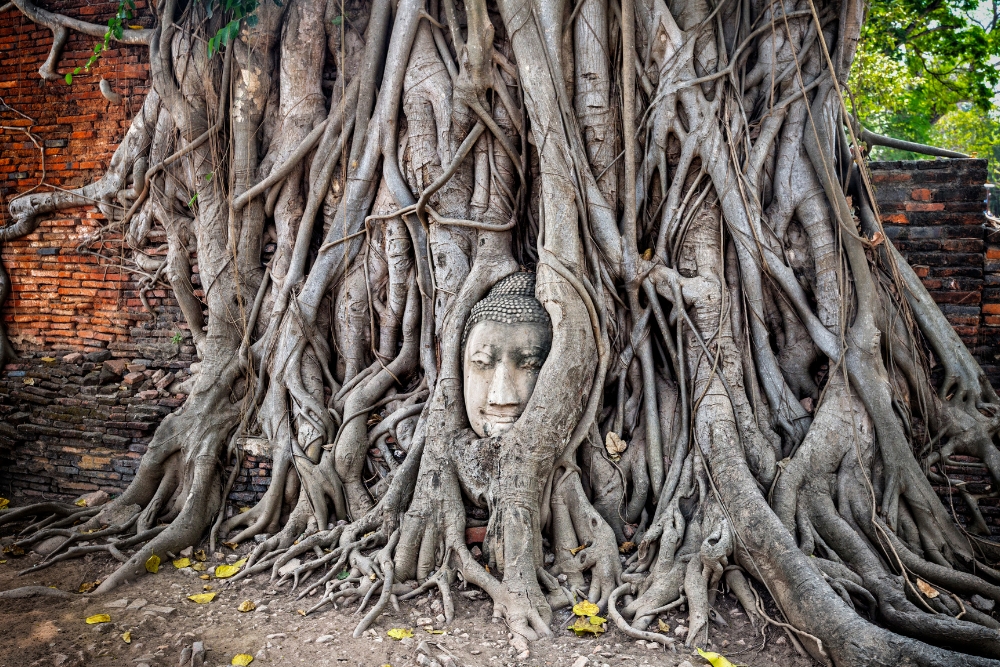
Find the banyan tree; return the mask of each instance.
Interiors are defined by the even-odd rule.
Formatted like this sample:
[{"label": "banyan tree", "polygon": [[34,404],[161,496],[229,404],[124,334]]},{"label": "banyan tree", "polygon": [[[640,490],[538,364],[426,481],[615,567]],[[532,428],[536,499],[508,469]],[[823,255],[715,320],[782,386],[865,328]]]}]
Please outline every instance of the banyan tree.
[{"label": "banyan tree", "polygon": [[[396,599],[437,588],[450,621],[453,584],[479,587],[522,645],[555,632],[553,611],[588,597],[627,635],[665,643],[656,615],[686,604],[690,645],[703,641],[718,592],[731,591],[754,622],[781,625],[815,660],[836,665],[995,665],[1000,657],[1000,622],[970,603],[973,595],[1000,602],[999,553],[970,494],[960,495],[974,521],[963,528],[935,493],[951,455],[977,456],[1000,485],[1000,402],[984,373],[883,231],[846,85],[866,7],[861,0],[302,0],[243,2],[161,0],[109,32],[108,40],[147,45],[152,87],[102,178],[75,191],[34,192],[13,200],[2,240],[29,233],[54,210],[94,204],[124,237],[132,264],[173,289],[201,361],[185,404],[160,424],[127,491],[99,509],[51,503],[8,511],[0,522],[28,522],[19,544],[66,536],[47,564],[94,548],[73,546],[84,534],[123,561],[97,594],[144,575],[146,561],[198,544],[258,542],[240,574],[274,573],[296,557],[302,564],[280,577],[297,596],[319,589],[317,611],[332,603],[365,605],[359,635]],[[267,442],[274,468],[269,490],[251,510],[227,516],[226,504],[248,437]],[[41,74],[60,78],[59,51],[69,29],[103,38],[107,28],[48,12],[26,0],[12,0],[17,9],[54,32],[53,50]],[[466,543],[466,529],[486,526],[477,555]],[[166,232],[167,255],[152,253],[153,229]]]}]

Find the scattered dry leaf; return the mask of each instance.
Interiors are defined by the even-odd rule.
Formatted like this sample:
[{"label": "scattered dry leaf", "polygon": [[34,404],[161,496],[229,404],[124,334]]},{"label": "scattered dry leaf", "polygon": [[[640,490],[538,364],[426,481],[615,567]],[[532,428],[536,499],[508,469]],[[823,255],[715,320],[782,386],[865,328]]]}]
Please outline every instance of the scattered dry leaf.
[{"label": "scattered dry leaf", "polygon": [[131,643],[131,631],[127,631],[121,635],[121,639],[127,644]]},{"label": "scattered dry leaf", "polygon": [[736,667],[730,661],[719,653],[704,651],[698,647],[697,649],[698,653],[714,667]]},{"label": "scattered dry leaf", "polygon": [[573,548],[569,549],[570,553],[575,556],[575,555],[581,551],[586,548],[586,545],[580,545],[580,546]]},{"label": "scattered dry leaf", "polygon": [[145,563],[145,569],[150,573],[157,573],[161,561],[159,557],[155,553],[149,557]]},{"label": "scattered dry leaf", "polygon": [[0,497],[0,510],[6,509],[9,506],[10,500],[6,498]]},{"label": "scattered dry leaf", "polygon": [[249,507],[240,507],[239,509],[239,513],[244,513],[248,512],[251,508]]},{"label": "scattered dry leaf", "polygon": [[31,377],[26,377],[24,378],[23,379],[23,384],[33,386],[35,383],[35,379]]},{"label": "scattered dry leaf", "polygon": [[885,241],[885,236],[881,231],[877,231],[871,238],[871,243],[872,247],[877,247]]},{"label": "scattered dry leaf", "polygon": [[196,603],[201,604],[205,604],[209,603],[216,597],[216,593],[212,592],[208,593],[205,593],[188,596],[188,599]]},{"label": "scattered dry leaf", "polygon": [[82,498],[76,500],[74,504],[75,505],[81,507],[86,507],[86,500]]},{"label": "scattered dry leaf", "polygon": [[598,605],[586,600],[576,604],[572,609],[574,614],[581,617],[587,616],[587,617],[596,615],[599,611]]},{"label": "scattered dry leaf", "polygon": [[194,556],[197,561],[202,562],[207,561],[207,556],[205,551],[206,550],[202,549],[194,552]]},{"label": "scattered dry leaf", "polygon": [[204,585],[203,588],[204,591],[211,591],[213,588],[213,586],[209,585]]},{"label": "scattered dry leaf", "polygon": [[235,542],[223,542],[223,545],[233,550],[234,550],[238,549],[239,543]]},{"label": "scattered dry leaf", "polygon": [[663,621],[662,619],[658,619],[658,625],[659,631],[665,633],[669,633],[670,629],[668,624]]},{"label": "scattered dry leaf", "polygon": [[191,564],[191,560],[188,558],[180,558],[172,561],[173,566],[177,569],[181,569],[189,567]]},{"label": "scattered dry leaf", "polygon": [[231,661],[231,665],[237,665],[235,666],[245,667],[255,660],[251,654],[242,653],[233,657]]},{"label": "scattered dry leaf", "polygon": [[202,562],[197,562],[192,565],[192,569],[195,571],[204,572],[207,568],[207,566]]},{"label": "scattered dry leaf", "polygon": [[401,640],[405,638],[410,638],[414,636],[412,630],[404,628],[393,628],[387,631],[387,635],[392,638],[396,640]]},{"label": "scattered dry leaf", "polygon": [[932,586],[926,582],[919,578],[917,580],[917,587],[926,597],[931,599],[935,598],[939,596],[939,591]]},{"label": "scattered dry leaf", "polygon": [[2,554],[7,555],[18,557],[26,555],[23,548],[17,545],[10,545],[2,548]]},{"label": "scattered dry leaf", "polygon": [[631,541],[627,541],[619,545],[619,553],[627,553],[631,551],[635,548],[635,543]]},{"label": "scattered dry leaf", "polygon": [[609,455],[612,459],[617,461],[627,448],[627,443],[623,440],[616,433],[609,431],[606,437],[605,447]]},{"label": "scattered dry leaf", "polygon": [[298,612],[297,613],[302,616],[306,616],[306,612],[304,610],[300,609],[296,611]]},{"label": "scattered dry leaf", "polygon": [[597,635],[605,632],[604,624],[607,620],[596,615],[587,617],[581,616],[568,628],[576,633],[579,638],[588,634]]},{"label": "scattered dry leaf", "polygon": [[41,357],[41,361],[48,363],[54,363],[56,359],[53,357],[45,356],[47,357]]},{"label": "scattered dry leaf", "polygon": [[220,565],[215,568],[214,573],[217,578],[223,578],[223,579],[231,577],[240,571],[240,566],[235,565]]},{"label": "scattered dry leaf", "polygon": [[249,600],[243,600],[238,607],[238,611],[243,612],[249,612],[255,610],[256,606],[253,601]]},{"label": "scattered dry leaf", "polygon": [[651,248],[647,248],[643,253],[642,258],[646,261],[651,261],[653,256],[653,249]]},{"label": "scattered dry leaf", "polygon": [[433,628],[434,627],[429,625],[423,627],[424,631],[430,634],[441,635],[446,634],[446,631],[442,630],[437,630]]},{"label": "scattered dry leaf", "polygon": [[100,584],[101,582],[100,580],[96,580],[91,582],[85,582],[81,584],[78,590],[79,593],[84,593],[88,592]]},{"label": "scattered dry leaf", "polygon": [[203,574],[199,576],[200,579],[205,580],[210,580],[210,575],[204,574]]},{"label": "scattered dry leaf", "polygon": [[88,624],[96,624],[103,623],[111,621],[111,617],[107,614],[98,614],[87,617],[84,621]]}]

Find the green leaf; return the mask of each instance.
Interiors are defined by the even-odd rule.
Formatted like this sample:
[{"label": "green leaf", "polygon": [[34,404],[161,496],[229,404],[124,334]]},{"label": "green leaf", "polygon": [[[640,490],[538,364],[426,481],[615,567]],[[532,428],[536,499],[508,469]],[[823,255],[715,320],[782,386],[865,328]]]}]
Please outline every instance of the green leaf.
[{"label": "green leaf", "polygon": [[67,73],[65,76],[65,83],[68,85],[72,85],[73,77],[73,73]]},{"label": "green leaf", "polygon": [[339,16],[335,16],[332,20],[332,24],[336,26],[342,25],[343,21],[343,16],[341,15],[337,15]]},{"label": "green leaf", "polygon": [[198,193],[195,193],[190,199],[188,203],[188,207],[193,207],[194,203],[198,200]]},{"label": "green leaf", "polygon": [[252,14],[246,17],[247,26],[251,27],[255,27],[258,23],[258,17],[256,14]]}]

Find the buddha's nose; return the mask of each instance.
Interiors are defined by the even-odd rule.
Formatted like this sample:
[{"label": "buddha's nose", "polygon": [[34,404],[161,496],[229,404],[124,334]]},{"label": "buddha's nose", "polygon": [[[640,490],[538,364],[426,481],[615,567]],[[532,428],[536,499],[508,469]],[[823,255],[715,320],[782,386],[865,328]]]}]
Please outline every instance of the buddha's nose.
[{"label": "buddha's nose", "polygon": [[506,363],[499,363],[497,367],[490,385],[487,399],[488,404],[501,406],[506,405],[515,405],[519,404],[519,400],[511,372]]}]

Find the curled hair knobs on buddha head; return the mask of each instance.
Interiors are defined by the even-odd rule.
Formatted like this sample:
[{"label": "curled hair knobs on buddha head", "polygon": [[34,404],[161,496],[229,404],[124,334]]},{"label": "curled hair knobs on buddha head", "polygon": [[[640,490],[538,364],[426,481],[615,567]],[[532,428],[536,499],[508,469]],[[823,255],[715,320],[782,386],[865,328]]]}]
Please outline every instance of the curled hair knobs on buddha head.
[{"label": "curled hair knobs on buddha head", "polygon": [[491,288],[486,297],[474,305],[466,323],[462,341],[463,349],[471,330],[478,322],[487,321],[510,324],[527,323],[544,323],[550,326],[551,322],[548,314],[535,296],[535,273],[523,271],[511,274],[500,280]]}]

